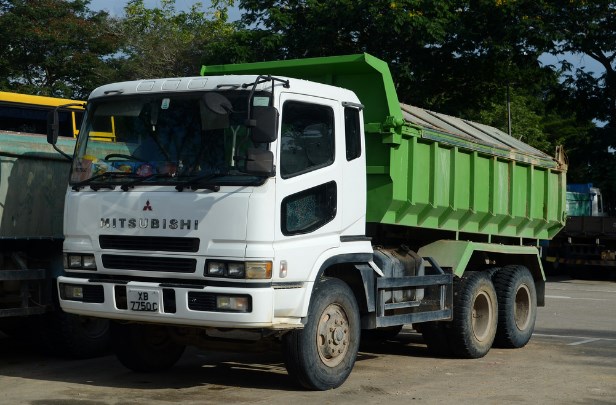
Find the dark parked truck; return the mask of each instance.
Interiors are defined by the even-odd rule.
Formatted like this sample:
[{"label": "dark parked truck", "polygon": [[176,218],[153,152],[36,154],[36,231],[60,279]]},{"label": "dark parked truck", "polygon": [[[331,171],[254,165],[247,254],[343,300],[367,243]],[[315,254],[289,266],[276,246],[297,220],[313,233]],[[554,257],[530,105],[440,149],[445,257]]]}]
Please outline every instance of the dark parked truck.
[{"label": "dark parked truck", "polygon": [[[56,277],[63,274],[62,253],[64,200],[71,163],[52,149],[46,141],[47,112],[61,105],[75,102],[61,99],[0,92],[0,331],[28,338],[54,352],[75,357],[86,357],[100,353],[109,347],[109,327],[107,321],[67,314],[60,311],[56,291]],[[76,131],[76,115],[83,113],[83,105],[60,109],[62,138],[57,146],[66,153],[73,153]]]},{"label": "dark parked truck", "polygon": [[609,216],[605,209],[601,191],[590,183],[583,184],[568,184],[566,196],[567,218],[565,226],[544,249],[543,256],[546,262],[559,272],[565,271],[577,276],[589,275],[595,269],[597,273],[608,272],[616,276],[616,217]]},{"label": "dark parked truck", "polygon": [[[368,54],[346,56],[205,67],[200,77],[132,81],[102,86],[91,94],[83,128],[77,143],[66,200],[64,249],[68,273],[57,281],[62,307],[67,312],[113,319],[112,335],[118,360],[133,370],[151,371],[169,368],[178,360],[187,344],[217,350],[233,344],[255,349],[261,343],[281,347],[290,377],[306,388],[322,390],[340,386],[352,371],[362,335],[387,337],[409,323],[422,333],[431,351],[474,359],[485,355],[493,345],[521,348],[531,339],[538,305],[544,305],[544,277],[538,253],[538,240],[552,238],[565,223],[565,159],[555,159],[493,128],[399,103],[388,65]],[[116,141],[104,144],[89,140],[97,121],[111,118],[115,119]]]}]

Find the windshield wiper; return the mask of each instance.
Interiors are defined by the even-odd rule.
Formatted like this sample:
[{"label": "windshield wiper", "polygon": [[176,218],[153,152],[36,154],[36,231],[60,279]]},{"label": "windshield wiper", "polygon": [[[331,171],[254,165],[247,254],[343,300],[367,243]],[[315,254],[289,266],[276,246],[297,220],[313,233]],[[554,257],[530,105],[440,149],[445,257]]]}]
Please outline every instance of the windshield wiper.
[{"label": "windshield wiper", "polygon": [[124,191],[128,191],[130,187],[131,188],[134,188],[134,185],[141,183],[154,178],[171,178],[172,176],[171,174],[167,173],[154,173],[156,174],[147,175],[149,176],[140,177],[131,182],[126,183],[121,185],[120,188]]},{"label": "windshield wiper", "polygon": [[78,191],[85,186],[90,185],[91,189],[95,191],[101,188],[108,188],[112,189],[115,187],[112,185],[103,185],[93,186],[92,183],[97,180],[103,179],[108,177],[112,178],[117,177],[127,177],[132,175],[132,173],[120,172],[105,172],[94,176],[90,178],[79,182],[72,185],[72,189],[75,191]]},{"label": "windshield wiper", "polygon": [[220,191],[220,185],[208,184],[206,182],[215,178],[220,177],[226,176],[226,174],[218,173],[212,173],[205,175],[199,176],[192,179],[186,181],[180,184],[176,185],[176,190],[180,192],[186,188],[190,188],[192,190],[203,189],[207,189],[216,192]]}]

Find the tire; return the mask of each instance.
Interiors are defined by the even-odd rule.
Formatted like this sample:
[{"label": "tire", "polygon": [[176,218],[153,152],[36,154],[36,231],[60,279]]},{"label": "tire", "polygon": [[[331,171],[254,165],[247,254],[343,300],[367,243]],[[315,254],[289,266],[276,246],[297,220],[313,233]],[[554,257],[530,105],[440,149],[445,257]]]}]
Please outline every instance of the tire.
[{"label": "tire", "polygon": [[134,371],[141,372],[155,372],[167,370],[173,366],[181,357],[185,349],[184,345],[179,344],[174,341],[165,326],[138,324],[121,324],[113,322],[111,327],[113,348],[117,358],[124,366]]},{"label": "tire", "polygon": [[349,287],[339,279],[323,279],[316,285],[312,295],[306,324],[303,329],[294,330],[283,336],[283,349],[285,365],[291,378],[305,388],[313,390],[325,390],[338,387],[345,381],[352,371],[357,355],[360,339],[360,323],[358,306],[355,298]]},{"label": "tire", "polygon": [[493,275],[493,280],[498,299],[498,324],[494,346],[505,348],[519,348],[525,346],[531,338],[534,328],[537,312],[537,298],[534,280],[529,270],[523,266],[508,266]]},{"label": "tire", "polygon": [[28,338],[28,326],[25,321],[26,317],[7,317],[5,318],[0,318],[0,331],[7,335],[8,337],[17,338]]},{"label": "tire", "polygon": [[103,355],[108,353],[111,345],[110,322],[105,319],[88,317],[65,313],[60,310],[56,310],[46,314],[28,318],[33,341],[43,352],[54,355],[77,359],[91,358]]},{"label": "tire", "polygon": [[105,319],[80,316],[61,312],[56,313],[56,319],[60,319],[60,333],[62,337],[62,342],[63,352],[74,358],[87,358],[99,356],[108,353],[111,344],[110,329],[110,321]]},{"label": "tire", "polygon": [[450,325],[448,336],[452,351],[457,356],[463,358],[480,358],[486,355],[490,349],[496,334],[498,314],[498,305],[496,292],[488,272],[467,272],[462,278],[454,282],[454,296],[453,319]]},{"label": "tire", "polygon": [[448,322],[443,322],[437,321],[435,322],[429,322],[423,323],[419,326],[424,342],[427,346],[429,353],[436,357],[450,357],[454,354],[449,339],[450,330],[448,326]]}]

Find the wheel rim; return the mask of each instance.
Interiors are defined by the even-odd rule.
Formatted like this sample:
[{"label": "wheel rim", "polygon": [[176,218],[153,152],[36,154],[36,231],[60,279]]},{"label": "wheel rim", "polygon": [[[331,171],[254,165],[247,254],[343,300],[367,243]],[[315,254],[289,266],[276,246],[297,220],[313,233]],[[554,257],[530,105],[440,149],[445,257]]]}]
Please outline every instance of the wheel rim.
[{"label": "wheel rim", "polygon": [[329,367],[334,367],[341,363],[344,359],[349,347],[349,327],[348,318],[344,310],[338,304],[330,304],[324,311],[320,318],[318,325],[316,338],[317,348],[321,361]]},{"label": "wheel rim", "polygon": [[472,320],[473,334],[478,341],[483,341],[490,336],[491,327],[493,315],[492,301],[489,295],[482,290],[476,297],[473,304],[472,315]]},{"label": "wheel rim", "polygon": [[527,285],[521,285],[518,289],[515,296],[514,309],[514,318],[516,326],[520,331],[526,330],[530,322],[531,316],[531,294],[529,289]]}]

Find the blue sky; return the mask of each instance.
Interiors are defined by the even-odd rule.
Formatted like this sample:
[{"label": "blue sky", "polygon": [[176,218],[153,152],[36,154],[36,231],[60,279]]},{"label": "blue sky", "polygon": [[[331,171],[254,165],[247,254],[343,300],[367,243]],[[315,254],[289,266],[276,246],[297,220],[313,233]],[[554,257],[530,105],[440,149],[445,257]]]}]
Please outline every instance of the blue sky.
[{"label": "blue sky", "polygon": [[[112,15],[118,16],[123,14],[123,10],[128,0],[92,0],[89,7],[94,10],[103,10],[107,11]],[[203,5],[204,9],[206,9],[211,5],[211,1],[207,0],[176,0],[176,9],[185,11],[189,10],[192,5],[199,2]],[[229,15],[231,21],[239,19],[240,14],[239,10],[237,7],[230,10]],[[144,4],[149,8],[158,7],[160,6],[160,0],[144,0]]]}]

